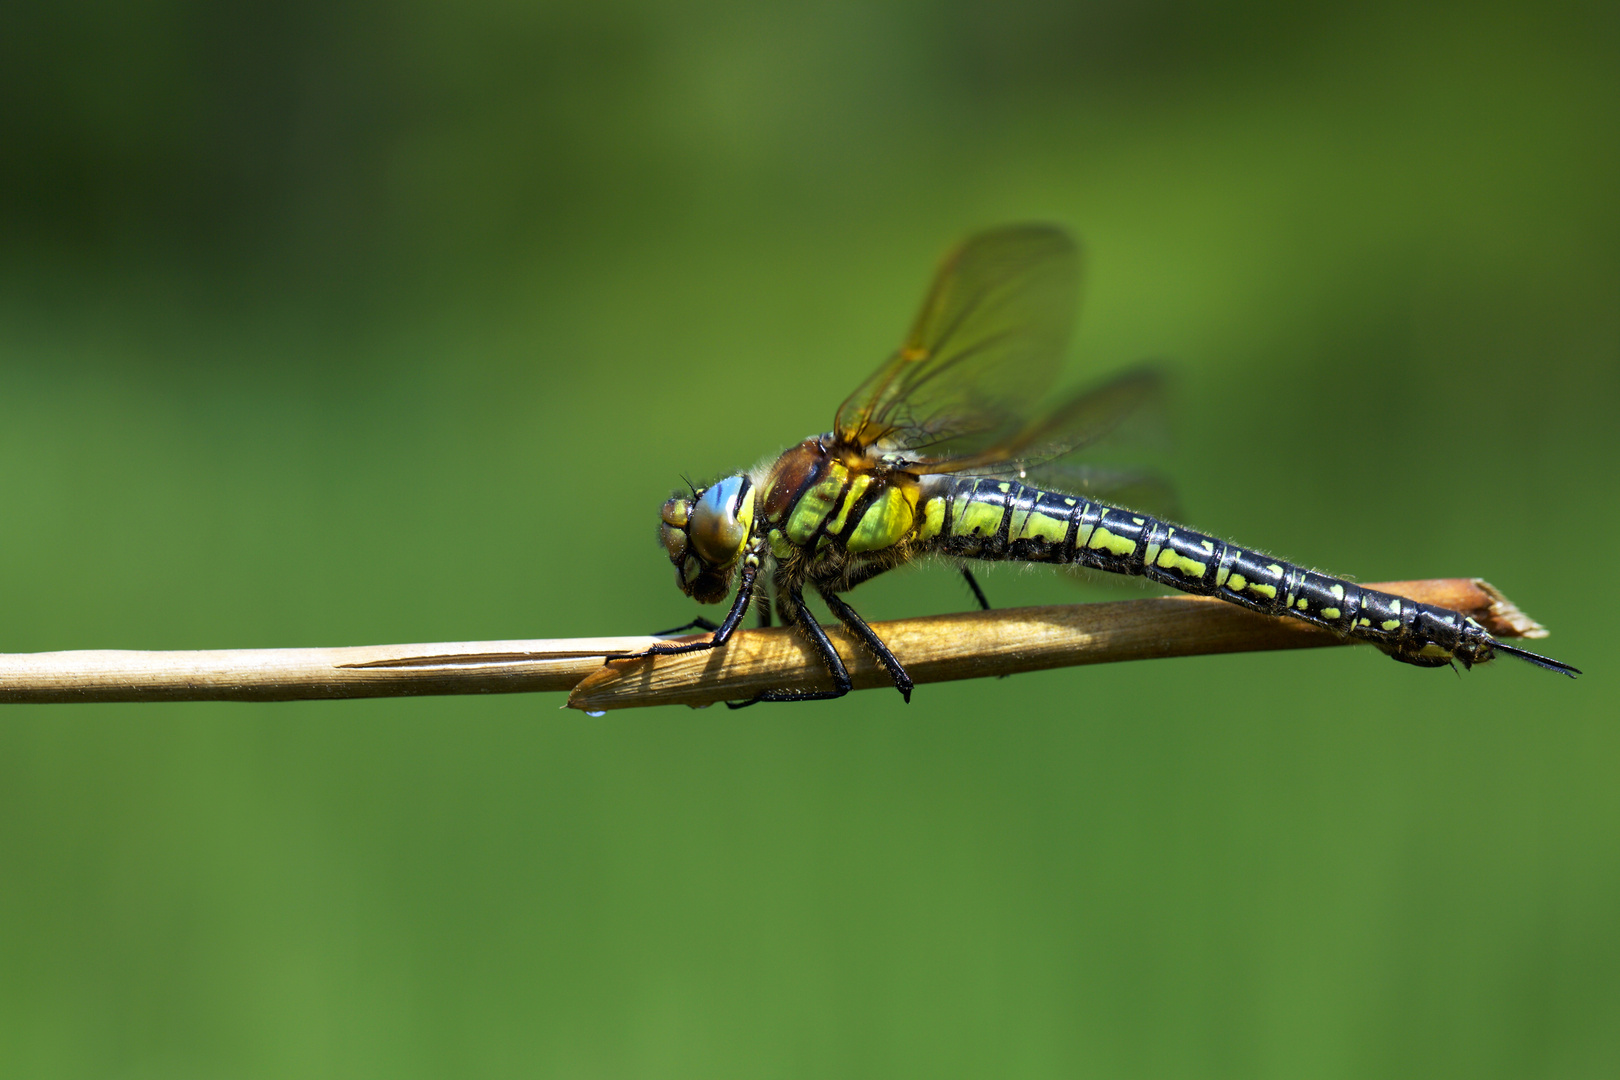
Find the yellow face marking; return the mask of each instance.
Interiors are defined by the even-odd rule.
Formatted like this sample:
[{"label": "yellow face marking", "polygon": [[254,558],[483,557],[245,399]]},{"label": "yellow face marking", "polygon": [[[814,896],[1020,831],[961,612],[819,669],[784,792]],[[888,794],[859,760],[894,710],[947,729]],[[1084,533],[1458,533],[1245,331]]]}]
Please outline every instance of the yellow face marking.
[{"label": "yellow face marking", "polygon": [[847,549],[852,552],[879,550],[893,546],[911,529],[914,521],[915,509],[905,490],[898,486],[890,486],[862,515],[846,543]]},{"label": "yellow face marking", "polygon": [[1095,530],[1087,545],[1094,549],[1105,550],[1120,556],[1128,556],[1135,552],[1135,542],[1129,539],[1115,535],[1105,527],[1098,526]]},{"label": "yellow face marking", "polygon": [[952,536],[993,536],[999,528],[1004,512],[1003,507],[973,502],[968,503],[964,506],[962,500],[958,500],[952,527]]},{"label": "yellow face marking", "polygon": [[1380,628],[1386,632],[1390,632],[1398,629],[1401,624],[1399,619],[1391,619],[1380,622]]},{"label": "yellow face marking", "polygon": [[1251,583],[1248,587],[1249,591],[1254,592],[1269,599],[1275,599],[1276,593],[1276,589],[1273,585],[1258,583]]},{"label": "yellow face marking", "polygon": [[843,532],[849,513],[872,482],[872,477],[868,474],[863,474],[856,477],[852,483],[848,485],[836,511],[827,524],[825,533],[837,536]]},{"label": "yellow face marking", "polygon": [[1336,600],[1343,600],[1345,595],[1345,591],[1342,585],[1334,584],[1330,589]]},{"label": "yellow face marking", "polygon": [[1014,522],[1010,535],[1012,539],[1044,539],[1054,543],[1060,543],[1067,537],[1068,523],[1067,518],[1059,518],[1037,512],[1030,512],[1023,523]]},{"label": "yellow face marking", "polygon": [[917,533],[917,539],[924,541],[932,538],[938,534],[942,528],[946,502],[943,497],[936,497],[926,501],[923,508],[923,519]]},{"label": "yellow face marking", "polygon": [[1331,607],[1323,608],[1321,613],[1324,618],[1330,620],[1336,620],[1340,618],[1342,613],[1339,608]]},{"label": "yellow face marking", "polygon": [[1230,589],[1235,592],[1242,592],[1247,585],[1247,580],[1242,574],[1232,573],[1227,584]]}]

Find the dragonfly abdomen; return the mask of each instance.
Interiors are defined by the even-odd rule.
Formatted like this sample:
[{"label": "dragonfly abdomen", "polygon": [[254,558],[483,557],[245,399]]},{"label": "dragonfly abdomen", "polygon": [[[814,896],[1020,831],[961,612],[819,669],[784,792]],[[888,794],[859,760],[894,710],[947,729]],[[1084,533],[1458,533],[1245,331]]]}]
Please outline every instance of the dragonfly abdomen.
[{"label": "dragonfly abdomen", "polygon": [[1442,666],[1455,658],[1467,664],[1491,659],[1491,638],[1477,622],[1458,612],[1369,589],[1142,514],[1079,497],[994,478],[956,476],[923,503],[919,536],[930,549],[953,557],[1081,565],[1108,572],[1141,576],[1187,593],[1213,596],[1267,615],[1296,617],[1373,643],[1397,659],[1423,666]]}]

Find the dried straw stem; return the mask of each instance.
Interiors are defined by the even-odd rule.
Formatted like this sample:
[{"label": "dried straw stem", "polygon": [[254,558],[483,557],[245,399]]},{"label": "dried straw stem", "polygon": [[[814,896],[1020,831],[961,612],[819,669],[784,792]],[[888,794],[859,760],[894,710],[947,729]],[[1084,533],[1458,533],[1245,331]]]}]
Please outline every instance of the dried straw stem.
[{"label": "dried straw stem", "polygon": [[659,639],[646,636],[319,648],[164,651],[102,650],[0,655],[0,703],[210,700],[266,701],[569,690],[610,657],[643,650]]},{"label": "dried straw stem", "polygon": [[[23,703],[114,701],[231,700],[253,701],[570,690],[569,706],[590,710],[673,703],[693,705],[745,698],[768,688],[826,684],[827,673],[796,632],[779,629],[739,632],[724,649],[641,660],[614,660],[652,645],[651,637],[559,639],[332,648],[153,652],[91,651],[0,655],[0,702]],[[1213,653],[1345,644],[1344,638],[1301,622],[1259,616],[1219,601],[1188,596],[1017,609],[901,620],[873,624],[918,683],[1007,674],[1060,666]],[[1478,578],[1378,584],[1373,588],[1472,614],[1499,638],[1538,637],[1546,633]],[[858,688],[890,685],[871,657],[840,629],[829,631]]]}]

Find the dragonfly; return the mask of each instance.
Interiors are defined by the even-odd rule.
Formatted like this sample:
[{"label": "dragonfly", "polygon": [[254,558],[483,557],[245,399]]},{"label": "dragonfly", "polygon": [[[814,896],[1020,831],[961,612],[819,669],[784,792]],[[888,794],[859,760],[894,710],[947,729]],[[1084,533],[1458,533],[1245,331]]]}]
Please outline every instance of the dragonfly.
[{"label": "dragonfly", "polygon": [[[661,508],[660,535],[683,593],[703,604],[718,604],[737,591],[721,624],[700,618],[664,634],[703,629],[708,638],[655,644],[638,657],[678,654],[725,647],[753,606],[770,626],[772,595],[778,617],[803,635],[824,664],[833,686],[784,686],[732,705],[839,698],[853,689],[847,667],[804,600],[808,586],[881,664],[907,703],[914,684],[899,660],[842,595],[879,575],[929,555],[956,561],[982,607],[989,607],[967,561],[1053,564],[1137,576],[1186,593],[1215,597],[1266,615],[1294,617],[1375,646],[1397,661],[1424,667],[1482,664],[1502,653],[1574,678],[1579,669],[1498,640],[1465,613],[1366,588],[1102,499],[1130,484],[1133,474],[1064,460],[1100,440],[1155,393],[1159,378],[1151,368],[1131,369],[1039,411],[1067,350],[1079,292],[1080,256],[1076,242],[1060,227],[1026,223],[973,234],[945,257],[900,348],[840,405],[830,431],[810,437],[753,469],[674,494]],[[1040,482],[1049,475],[1069,479],[1061,487]]]}]

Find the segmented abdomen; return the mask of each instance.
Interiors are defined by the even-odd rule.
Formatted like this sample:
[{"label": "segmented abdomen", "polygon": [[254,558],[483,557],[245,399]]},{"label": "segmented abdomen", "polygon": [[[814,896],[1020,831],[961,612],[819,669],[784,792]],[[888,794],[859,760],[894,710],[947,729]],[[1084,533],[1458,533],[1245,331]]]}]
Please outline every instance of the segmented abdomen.
[{"label": "segmented abdomen", "polygon": [[1142,576],[1191,594],[1214,596],[1271,616],[1291,615],[1373,643],[1397,659],[1424,666],[1442,666],[1454,658],[1468,664],[1490,659],[1490,638],[1476,621],[1455,611],[1372,590],[1137,513],[1060,492],[1042,490],[1013,481],[960,476],[948,481],[921,506],[918,538],[931,550],[957,557],[1082,565],[1109,572]]}]

